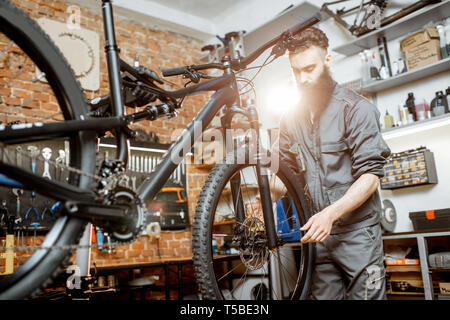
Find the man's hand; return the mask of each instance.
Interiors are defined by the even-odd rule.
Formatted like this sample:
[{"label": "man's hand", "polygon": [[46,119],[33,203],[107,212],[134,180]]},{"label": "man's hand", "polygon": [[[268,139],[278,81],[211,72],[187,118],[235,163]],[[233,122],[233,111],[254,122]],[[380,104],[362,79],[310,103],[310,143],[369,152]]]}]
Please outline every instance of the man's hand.
[{"label": "man's hand", "polygon": [[331,231],[332,226],[334,222],[346,214],[353,211],[358,208],[378,189],[379,179],[376,175],[369,173],[365,173],[358,178],[341,198],[310,218],[306,224],[299,230],[304,231],[310,229],[301,240],[301,242],[319,242],[323,241],[327,238]]},{"label": "man's hand", "polygon": [[311,217],[307,222],[300,230],[303,231],[309,230],[301,239],[301,243],[312,242],[322,242],[327,238],[331,231],[332,226],[335,220],[333,213],[333,210],[329,207],[325,208],[325,209]]}]

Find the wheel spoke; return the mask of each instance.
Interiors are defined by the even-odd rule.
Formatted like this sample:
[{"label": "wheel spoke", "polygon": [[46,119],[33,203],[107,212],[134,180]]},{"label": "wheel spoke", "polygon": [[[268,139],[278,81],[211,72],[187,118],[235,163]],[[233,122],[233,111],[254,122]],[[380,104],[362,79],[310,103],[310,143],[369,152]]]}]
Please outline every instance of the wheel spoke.
[{"label": "wheel spoke", "polygon": [[[235,192],[237,197],[228,192],[219,192],[217,203],[221,202],[222,208],[227,208],[236,218],[238,202],[241,196],[242,203],[245,207],[246,217],[243,222],[235,221],[227,230],[209,233],[214,237],[227,237],[233,239],[231,248],[237,249],[239,253],[239,258],[237,262],[225,270],[217,269],[213,279],[221,290],[228,288],[233,298],[251,297],[257,299],[263,299],[272,297],[276,299],[292,299],[300,294],[304,289],[304,272],[310,272],[309,268],[304,270],[306,256],[303,245],[281,241],[279,247],[273,251],[268,251],[264,220],[261,210],[261,202],[259,189],[252,190],[249,186],[249,179],[257,180],[256,167],[252,165],[237,168],[223,184],[224,187],[230,185],[233,177],[240,177],[238,188]],[[282,175],[270,173],[269,181],[277,185],[278,196],[272,200],[274,206],[281,192],[283,199],[277,205],[282,204],[286,216],[277,220],[277,230],[285,230],[277,235],[280,239],[292,235],[299,234],[300,222],[302,211],[296,204],[295,199],[292,195],[296,195],[296,191],[286,185],[287,178]],[[270,285],[266,296],[265,283]],[[289,224],[289,230],[279,229],[287,226],[284,224]],[[219,211],[212,212],[212,220]],[[221,229],[228,225],[221,225]],[[278,214],[276,209],[273,214]]]}]

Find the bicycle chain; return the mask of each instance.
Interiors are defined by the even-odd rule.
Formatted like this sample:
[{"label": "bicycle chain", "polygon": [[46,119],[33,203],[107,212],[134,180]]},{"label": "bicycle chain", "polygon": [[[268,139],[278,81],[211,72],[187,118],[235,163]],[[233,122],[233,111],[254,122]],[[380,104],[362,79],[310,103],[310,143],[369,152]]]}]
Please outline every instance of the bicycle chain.
[{"label": "bicycle chain", "polygon": [[[97,245],[99,244],[81,245],[77,244],[69,245],[47,247],[39,246],[24,246],[4,247],[0,247],[0,252],[9,250],[18,251],[26,251],[49,250],[49,251],[56,250],[71,250],[99,248],[101,249],[106,248],[114,248],[118,246],[127,245],[131,244],[137,239],[133,238],[132,240],[126,241],[115,241],[108,245]],[[58,168],[58,167],[77,174],[86,176],[97,181],[110,180],[114,177],[109,178],[105,178],[94,174],[91,174],[70,166],[50,160],[45,160],[41,155],[35,156],[31,155],[30,153],[23,150],[16,150],[16,151],[29,158],[32,160],[34,159],[45,163],[46,162]],[[3,153],[6,157],[9,163],[13,163],[6,148],[2,144],[1,148]]]}]

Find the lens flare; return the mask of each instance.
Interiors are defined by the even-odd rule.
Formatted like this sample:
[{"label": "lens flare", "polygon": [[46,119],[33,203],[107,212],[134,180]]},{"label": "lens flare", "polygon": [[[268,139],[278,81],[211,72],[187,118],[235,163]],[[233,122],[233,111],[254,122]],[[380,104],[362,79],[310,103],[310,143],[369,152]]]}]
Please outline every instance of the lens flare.
[{"label": "lens flare", "polygon": [[264,103],[268,113],[275,115],[281,115],[287,112],[294,110],[294,108],[298,106],[300,99],[300,94],[298,90],[293,83],[286,83],[281,85],[273,87],[267,92],[267,96]]}]

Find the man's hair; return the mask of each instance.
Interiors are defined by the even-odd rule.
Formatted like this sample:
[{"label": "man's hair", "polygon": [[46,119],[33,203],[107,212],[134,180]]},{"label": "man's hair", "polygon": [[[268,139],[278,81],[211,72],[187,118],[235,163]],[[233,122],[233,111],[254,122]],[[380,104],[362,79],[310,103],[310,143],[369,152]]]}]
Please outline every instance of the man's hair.
[{"label": "man's hair", "polygon": [[315,27],[310,27],[292,37],[296,40],[294,42],[296,49],[295,53],[301,51],[312,45],[322,48],[326,50],[328,49],[328,39],[323,31]]}]

